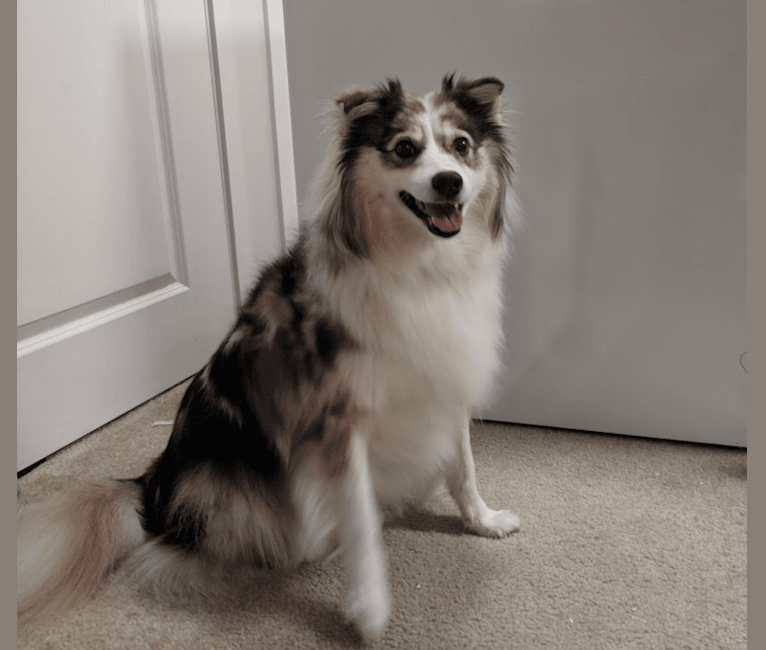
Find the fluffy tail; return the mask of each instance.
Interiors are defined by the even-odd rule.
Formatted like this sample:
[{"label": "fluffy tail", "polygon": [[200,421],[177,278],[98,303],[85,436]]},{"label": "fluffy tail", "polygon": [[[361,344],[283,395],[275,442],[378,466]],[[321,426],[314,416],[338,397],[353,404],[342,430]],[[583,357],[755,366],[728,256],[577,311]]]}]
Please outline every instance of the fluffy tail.
[{"label": "fluffy tail", "polygon": [[17,524],[17,623],[19,632],[43,618],[62,612],[90,596],[99,586],[110,570],[134,548],[142,543],[144,535],[137,512],[142,489],[136,484],[128,481],[117,481],[98,485],[90,485],[60,493],[40,504],[25,507]]}]

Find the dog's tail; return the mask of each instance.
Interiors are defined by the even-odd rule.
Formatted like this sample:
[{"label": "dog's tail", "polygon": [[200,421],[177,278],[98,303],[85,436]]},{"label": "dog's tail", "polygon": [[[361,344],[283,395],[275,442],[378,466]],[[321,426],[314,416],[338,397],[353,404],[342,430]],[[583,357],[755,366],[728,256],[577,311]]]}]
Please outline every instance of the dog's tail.
[{"label": "dog's tail", "polygon": [[17,523],[17,625],[20,632],[44,618],[68,609],[85,599],[95,591],[109,572],[134,548],[142,543],[144,536],[137,509],[141,498],[141,488],[137,483],[129,481],[115,481],[63,491],[42,503],[24,507]]}]

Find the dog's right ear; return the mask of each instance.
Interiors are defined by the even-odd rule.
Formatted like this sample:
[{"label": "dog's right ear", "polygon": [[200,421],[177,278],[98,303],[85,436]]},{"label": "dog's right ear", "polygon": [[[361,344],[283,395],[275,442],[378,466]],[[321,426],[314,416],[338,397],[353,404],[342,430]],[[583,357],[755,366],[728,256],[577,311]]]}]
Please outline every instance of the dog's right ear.
[{"label": "dog's right ear", "polygon": [[372,96],[372,92],[361,89],[353,89],[348,91],[336,100],[336,104],[343,112],[347,121],[351,122],[365,115],[372,113],[378,108],[378,104]]},{"label": "dog's right ear", "polygon": [[344,118],[347,124],[380,110],[387,114],[394,113],[401,103],[403,95],[401,84],[398,79],[389,79],[386,85],[381,85],[371,91],[358,88],[351,88],[334,101]]}]

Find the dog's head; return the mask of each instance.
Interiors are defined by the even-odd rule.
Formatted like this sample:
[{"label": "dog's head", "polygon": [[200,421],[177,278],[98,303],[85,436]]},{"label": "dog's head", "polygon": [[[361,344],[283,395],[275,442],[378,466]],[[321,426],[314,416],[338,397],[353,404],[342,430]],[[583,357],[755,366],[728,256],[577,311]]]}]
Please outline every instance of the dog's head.
[{"label": "dog's head", "polygon": [[493,240],[499,237],[503,228],[505,194],[510,185],[512,169],[504,131],[501,101],[503,83],[493,77],[471,81],[444,77],[439,91],[420,97],[405,92],[397,79],[370,91],[355,89],[343,94],[335,103],[337,137],[333,179],[335,192],[327,224],[331,237],[357,256],[367,256],[379,246],[397,246],[399,241],[428,237],[447,239],[459,236],[467,218],[480,221]]}]

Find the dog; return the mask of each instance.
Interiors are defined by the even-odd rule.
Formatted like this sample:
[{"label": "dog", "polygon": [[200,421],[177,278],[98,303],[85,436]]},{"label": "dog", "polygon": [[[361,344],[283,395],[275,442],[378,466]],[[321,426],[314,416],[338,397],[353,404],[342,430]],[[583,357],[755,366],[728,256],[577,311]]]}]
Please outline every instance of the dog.
[{"label": "dog", "polygon": [[468,530],[483,536],[501,538],[519,529],[519,518],[508,510],[491,510],[478,494],[469,433],[471,410],[489,394],[501,344],[501,275],[518,215],[500,81],[495,78],[470,79],[445,76],[439,90],[424,96],[411,95],[395,78],[371,90],[349,89],[329,109],[334,136],[316,182],[316,209],[292,249],[263,270],[223,342],[185,391],[167,447],[140,478],[91,485],[59,496],[19,519],[17,617],[20,629],[91,594],[115,565],[126,560],[162,595],[192,592],[215,595],[218,581],[272,568],[289,568],[340,553],[348,575],[347,616],[366,640],[380,636],[392,609],[382,539],[383,515],[425,500],[445,482]]}]

